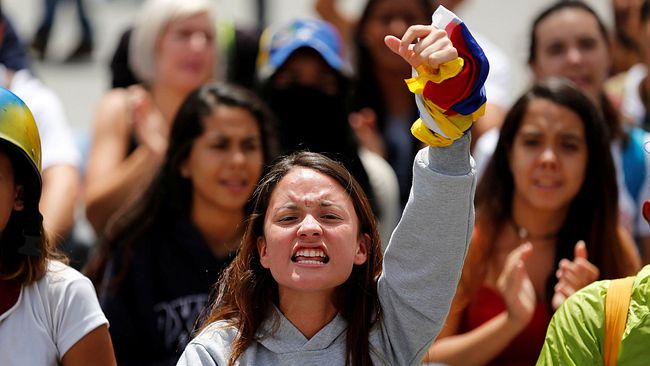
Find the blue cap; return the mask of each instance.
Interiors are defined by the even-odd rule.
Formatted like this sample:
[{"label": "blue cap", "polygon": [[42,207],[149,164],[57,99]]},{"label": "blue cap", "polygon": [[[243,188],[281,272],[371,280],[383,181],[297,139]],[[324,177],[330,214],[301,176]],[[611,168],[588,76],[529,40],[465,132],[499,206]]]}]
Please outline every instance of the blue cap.
[{"label": "blue cap", "polygon": [[348,74],[348,68],[343,56],[343,43],[339,33],[330,23],[316,19],[297,19],[287,25],[277,28],[267,28],[261,38],[259,52],[257,60],[257,73],[260,80],[265,80],[275,73],[297,49],[307,47],[316,50],[333,69],[344,74]]}]

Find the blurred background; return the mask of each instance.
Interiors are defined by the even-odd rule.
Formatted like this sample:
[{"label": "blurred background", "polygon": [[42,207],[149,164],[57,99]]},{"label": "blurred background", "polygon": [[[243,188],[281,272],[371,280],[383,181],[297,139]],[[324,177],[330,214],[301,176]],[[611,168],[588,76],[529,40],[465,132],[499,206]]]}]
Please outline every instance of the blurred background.
[{"label": "blurred background", "polygon": [[[70,122],[78,133],[90,128],[93,119],[95,107],[102,93],[109,88],[108,63],[122,32],[129,25],[142,0],[85,0],[86,9],[94,29],[94,48],[92,56],[87,62],[64,63],[63,58],[78,44],[79,28],[74,0],[60,0],[45,61],[34,60],[33,67],[36,74],[59,95],[63,102]],[[464,0],[457,12],[471,29],[476,29],[503,49],[511,58],[513,83],[511,93],[515,96],[528,84],[528,72],[525,65],[527,50],[527,36],[531,20],[541,8],[555,1],[552,0]],[[245,25],[266,24],[287,20],[297,16],[314,15],[312,0],[216,0],[219,16]],[[42,15],[43,0],[2,0],[4,12],[11,18],[23,42],[30,42]],[[600,14],[609,26],[612,21],[610,1],[588,0],[589,4]],[[340,5],[345,12],[352,15],[359,13],[366,0],[341,0]]]}]

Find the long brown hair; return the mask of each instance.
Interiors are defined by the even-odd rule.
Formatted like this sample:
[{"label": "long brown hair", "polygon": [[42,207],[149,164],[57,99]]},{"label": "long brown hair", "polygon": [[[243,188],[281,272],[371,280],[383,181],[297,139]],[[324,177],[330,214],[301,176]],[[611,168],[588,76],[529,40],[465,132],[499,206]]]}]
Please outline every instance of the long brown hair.
[{"label": "long brown hair", "polygon": [[333,178],[346,190],[352,200],[359,222],[359,235],[367,234],[370,238],[368,249],[368,259],[363,265],[355,265],[349,279],[337,289],[334,301],[338,310],[348,323],[346,347],[347,359],[352,365],[371,365],[368,337],[371,327],[381,318],[381,309],[377,293],[377,282],[382,266],[382,256],[380,239],[375,219],[369,203],[363,191],[348,171],[339,163],[320,154],[308,152],[297,152],[279,160],[264,177],[253,195],[253,212],[249,219],[241,248],[233,262],[224,272],[217,285],[217,297],[211,306],[209,314],[202,328],[216,321],[225,320],[229,325],[238,329],[238,334],[232,345],[231,354],[228,365],[234,365],[236,361],[256,339],[256,333],[263,321],[270,316],[273,304],[278,304],[278,287],[269,270],[262,267],[257,246],[257,239],[264,235],[263,229],[266,213],[273,191],[282,178],[295,168],[302,167],[310,168]]},{"label": "long brown hair", "polygon": [[[476,197],[476,229],[465,264],[459,290],[462,300],[471,298],[484,279],[490,259],[494,253],[497,236],[511,218],[512,200],[515,187],[509,161],[514,139],[533,100],[544,99],[569,109],[579,116],[584,126],[588,155],[585,177],[581,188],[570,204],[568,214],[558,234],[555,255],[555,270],[562,258],[572,259],[574,246],[578,240],[585,240],[590,261],[599,268],[601,278],[615,278],[624,276],[635,270],[631,268],[630,254],[623,245],[623,240],[618,230],[618,200],[616,174],[609,146],[609,135],[604,121],[591,100],[570,81],[562,79],[547,79],[536,83],[515,103],[505,118],[496,149],[477,188]],[[549,306],[557,280],[553,269],[546,283],[547,302]]]}]

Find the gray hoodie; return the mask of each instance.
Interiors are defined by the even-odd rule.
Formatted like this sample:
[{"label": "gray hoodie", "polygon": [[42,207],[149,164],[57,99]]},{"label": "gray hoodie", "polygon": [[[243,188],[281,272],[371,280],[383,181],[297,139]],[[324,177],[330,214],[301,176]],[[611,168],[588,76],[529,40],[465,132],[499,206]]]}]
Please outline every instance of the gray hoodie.
[{"label": "gray hoodie", "polygon": [[[474,167],[469,154],[469,134],[447,147],[428,147],[418,152],[414,162],[414,177],[410,196],[401,219],[390,240],[384,257],[383,272],[378,282],[378,292],[384,319],[372,329],[369,336],[371,357],[374,365],[419,365],[428,348],[444,324],[461,272],[474,224],[474,212],[473,203],[475,187]],[[347,323],[340,314],[309,340],[281,314],[276,308],[275,315],[262,324],[258,334],[265,334],[276,325],[277,330],[249,347],[238,360],[238,365],[345,365]],[[227,365],[231,347],[238,330],[222,321],[210,325],[189,343],[177,365]]]}]

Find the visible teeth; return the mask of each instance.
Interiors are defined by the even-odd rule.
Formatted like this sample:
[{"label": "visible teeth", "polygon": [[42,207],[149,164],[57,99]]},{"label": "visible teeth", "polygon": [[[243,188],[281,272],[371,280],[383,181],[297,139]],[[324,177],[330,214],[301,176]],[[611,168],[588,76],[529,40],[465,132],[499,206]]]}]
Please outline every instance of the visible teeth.
[{"label": "visible teeth", "polygon": [[300,260],[296,262],[302,264],[321,264],[324,263],[319,261],[313,260]]},{"label": "visible teeth", "polygon": [[300,249],[302,250],[298,250],[295,256],[308,257],[320,257],[325,258],[326,256],[324,252],[325,251],[320,250],[310,249]]},{"label": "visible teeth", "polygon": [[322,249],[314,248],[310,249],[304,248],[299,250],[291,257],[292,261],[297,263],[314,264],[325,264],[329,262],[329,258]]}]

